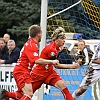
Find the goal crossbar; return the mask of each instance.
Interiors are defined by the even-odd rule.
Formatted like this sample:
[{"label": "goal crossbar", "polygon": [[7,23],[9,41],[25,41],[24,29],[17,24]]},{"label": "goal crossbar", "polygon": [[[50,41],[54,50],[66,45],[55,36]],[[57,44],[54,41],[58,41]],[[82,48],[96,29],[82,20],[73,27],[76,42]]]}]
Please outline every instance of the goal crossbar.
[{"label": "goal crossbar", "polygon": [[80,2],[81,4],[81,0],[76,3],[70,6],[65,9],[54,14],[46,18],[48,19],[53,17],[57,15],[66,11],[67,10],[68,10],[73,7],[79,4]]}]

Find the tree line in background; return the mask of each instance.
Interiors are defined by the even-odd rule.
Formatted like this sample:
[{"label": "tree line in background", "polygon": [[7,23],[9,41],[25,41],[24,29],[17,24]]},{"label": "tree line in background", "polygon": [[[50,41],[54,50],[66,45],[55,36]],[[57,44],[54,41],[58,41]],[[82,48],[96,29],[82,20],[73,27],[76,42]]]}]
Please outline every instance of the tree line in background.
[{"label": "tree line in background", "polygon": [[40,22],[41,6],[41,0],[0,0],[0,37],[4,37],[2,36],[6,33],[8,33],[12,36],[10,37],[16,41],[16,45],[20,47],[21,48],[22,46],[28,38],[28,27],[33,24],[38,24],[39,26]]},{"label": "tree line in background", "polygon": [[[41,7],[41,0],[0,0],[0,37],[4,37],[2,36],[6,33],[8,33],[12,36],[10,37],[15,40],[16,44],[19,48],[22,48],[23,44],[27,41],[28,37],[28,30],[29,26],[33,24],[37,24],[40,25]],[[84,10],[81,5],[77,5],[79,6],[76,6],[67,11],[63,15],[64,20],[66,20],[69,24],[69,25],[74,27],[77,33],[84,33],[88,38],[86,39],[95,38],[100,39],[100,33],[98,29],[96,27],[92,26],[93,24],[93,22],[89,19],[87,14],[84,13]],[[62,10],[62,5],[63,3],[64,5],[63,9],[64,8],[68,7],[67,6],[66,4],[70,4],[68,6],[70,6],[72,2],[72,4],[76,3],[77,0],[56,0],[48,0],[49,1],[48,6],[49,7],[59,10],[57,12],[61,10]],[[52,26],[52,20],[49,24],[49,26],[53,27]],[[54,24],[56,20],[53,18]],[[59,18],[60,25],[62,23]],[[58,4],[57,6],[56,4],[58,1]],[[67,32],[67,27],[66,30],[65,28],[66,32]],[[61,3],[60,5],[59,3],[60,1]],[[78,11],[80,12],[82,13],[78,13]],[[85,18],[87,17],[88,19]],[[47,27],[48,30],[48,25]],[[90,28],[92,27],[93,29]],[[100,7],[99,5],[98,7]],[[82,25],[83,23],[83,27]]]}]

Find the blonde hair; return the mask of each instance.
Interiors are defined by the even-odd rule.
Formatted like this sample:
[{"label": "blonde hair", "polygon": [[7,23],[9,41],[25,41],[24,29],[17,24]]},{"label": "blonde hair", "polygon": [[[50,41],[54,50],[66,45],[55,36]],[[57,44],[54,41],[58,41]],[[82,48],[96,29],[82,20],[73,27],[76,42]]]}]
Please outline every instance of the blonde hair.
[{"label": "blonde hair", "polygon": [[52,40],[55,40],[59,38],[66,38],[65,34],[65,30],[61,27],[59,27],[54,31],[53,32],[53,33],[51,37],[52,37]]}]

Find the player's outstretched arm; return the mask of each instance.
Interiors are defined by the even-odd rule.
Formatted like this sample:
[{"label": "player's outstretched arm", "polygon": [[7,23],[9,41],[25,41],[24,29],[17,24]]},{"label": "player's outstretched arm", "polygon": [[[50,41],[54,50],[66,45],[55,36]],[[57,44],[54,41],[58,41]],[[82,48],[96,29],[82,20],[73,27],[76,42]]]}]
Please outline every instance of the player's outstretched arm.
[{"label": "player's outstretched arm", "polygon": [[54,64],[55,68],[60,69],[74,69],[78,68],[79,64],[78,63],[70,64],[62,64],[58,63],[60,64],[55,65]]},{"label": "player's outstretched arm", "polygon": [[49,60],[40,58],[36,60],[35,63],[38,64],[54,64],[55,65],[59,63],[59,61],[57,60]]}]

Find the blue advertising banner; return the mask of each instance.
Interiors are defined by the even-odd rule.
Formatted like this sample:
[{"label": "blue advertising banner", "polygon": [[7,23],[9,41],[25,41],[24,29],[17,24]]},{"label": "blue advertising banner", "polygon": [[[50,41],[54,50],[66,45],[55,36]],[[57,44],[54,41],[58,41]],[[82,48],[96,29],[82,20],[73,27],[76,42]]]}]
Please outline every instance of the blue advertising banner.
[{"label": "blue advertising banner", "polygon": [[[71,93],[73,93],[79,86],[82,80],[85,75],[87,68],[87,66],[81,66],[77,69],[55,69],[60,76],[61,76],[65,83]],[[44,93],[44,100],[64,100],[62,93],[60,92],[61,91],[52,86],[46,86],[46,89],[45,90],[44,88]],[[76,100],[92,100],[92,87],[89,87],[87,91]],[[46,90],[47,89],[49,92],[46,91]]]}]

